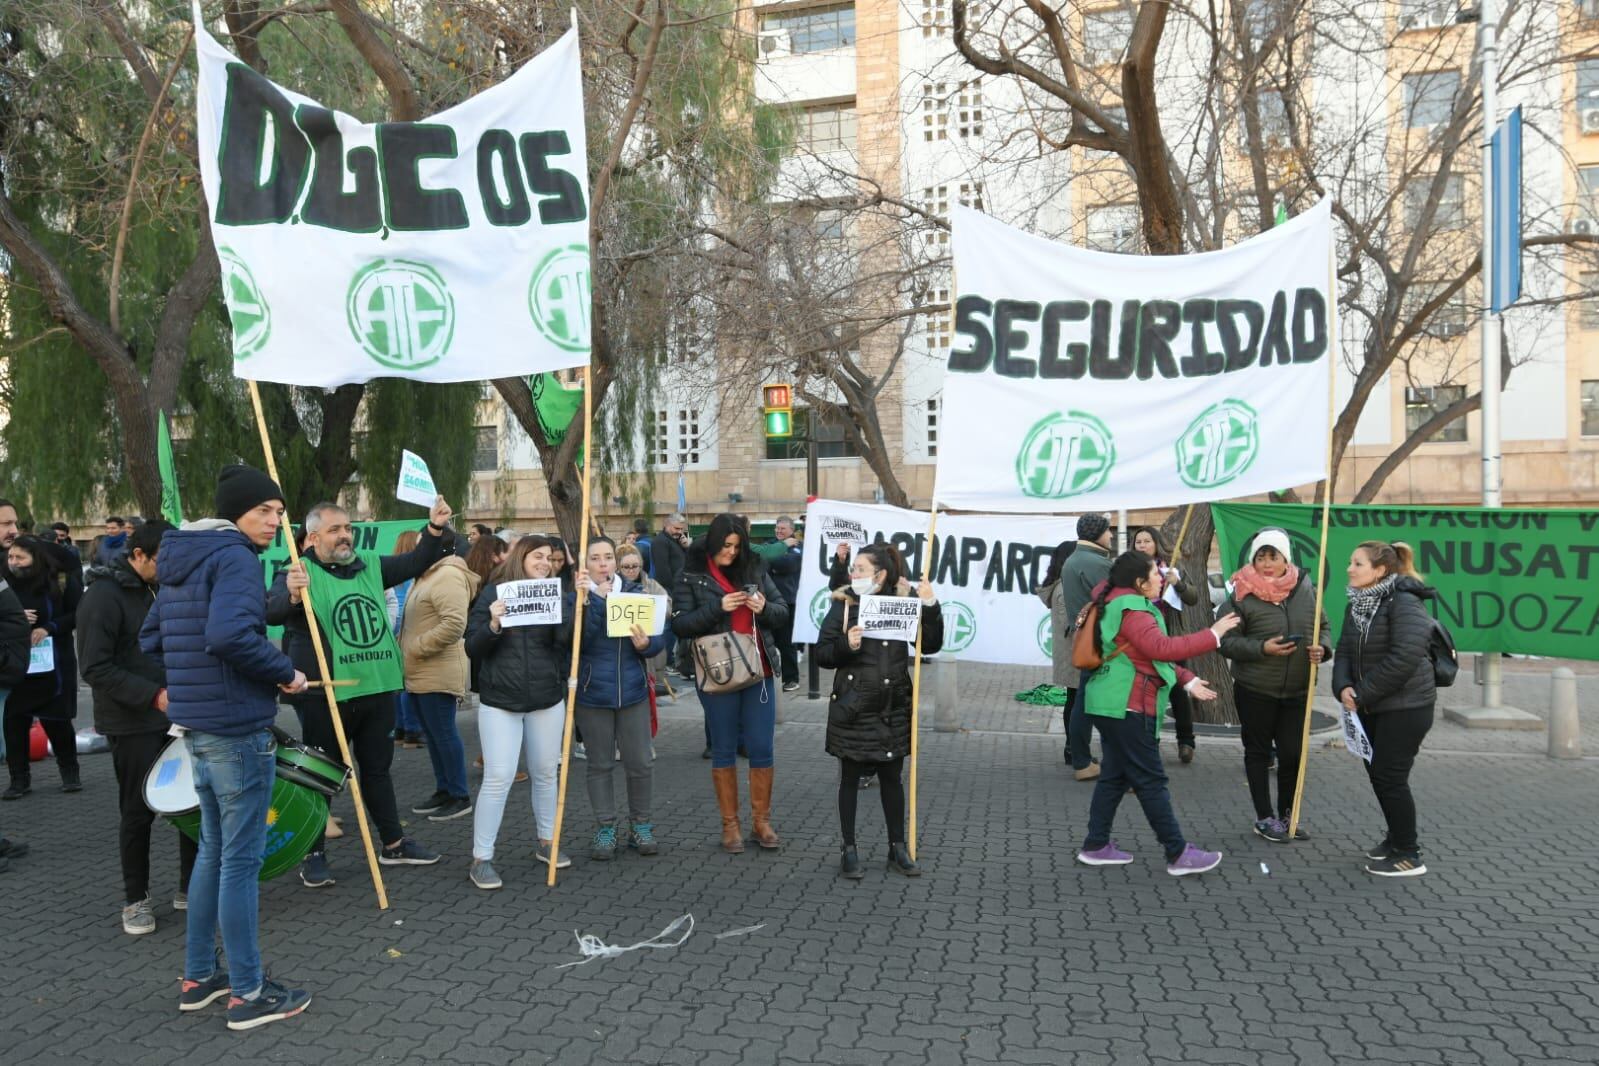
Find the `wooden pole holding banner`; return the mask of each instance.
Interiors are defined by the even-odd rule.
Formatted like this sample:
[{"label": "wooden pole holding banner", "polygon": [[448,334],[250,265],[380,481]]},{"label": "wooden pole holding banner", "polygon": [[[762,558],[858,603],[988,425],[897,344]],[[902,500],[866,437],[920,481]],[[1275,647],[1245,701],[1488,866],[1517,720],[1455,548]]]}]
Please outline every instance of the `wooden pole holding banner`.
[{"label": "wooden pole holding banner", "polygon": [[[389,905],[367,818],[358,774],[351,773],[348,782],[366,856],[381,910],[387,910]],[[261,438],[268,475],[281,486],[257,382],[248,379],[248,387]],[[301,601],[320,673],[325,680],[332,677],[323,646],[318,622],[313,607],[311,590],[308,586],[302,593]],[[347,767],[356,767],[350,751],[332,683],[322,685],[342,760]],[[286,514],[283,532],[292,565],[300,565],[301,558]]]},{"label": "wooden pole holding banner", "polygon": [[[573,635],[557,794],[557,802],[550,848],[547,887],[555,887],[570,767],[570,758],[575,719],[575,699],[587,593],[581,584],[576,591],[573,625]],[[591,523],[590,476],[592,465],[592,362],[584,375],[584,431],[582,439],[582,515],[580,530],[578,559],[580,568],[586,568],[586,556]]]},{"label": "wooden pole holding banner", "polygon": [[[1330,247],[1328,300],[1329,306],[1328,376],[1329,380],[1326,475],[1323,485],[1319,548],[1315,603],[1311,639],[1311,647],[1320,645],[1324,590],[1330,569],[1326,560],[1330,515],[1330,501],[1333,479],[1332,461],[1335,408],[1335,374],[1337,357],[1338,315],[1334,261],[1335,247]],[[1288,828],[1290,841],[1298,830],[1308,758],[1312,708],[1318,681],[1318,663],[1311,662],[1301,742],[1301,752]]]},{"label": "wooden pole holding banner", "polygon": [[[919,702],[922,661],[922,647],[924,627],[919,624],[914,645],[910,718],[909,781],[907,801],[907,847],[911,860],[915,861],[917,853],[917,774],[919,747]],[[936,499],[930,501],[930,518],[923,572],[923,577],[931,583],[932,563],[937,521]]]}]

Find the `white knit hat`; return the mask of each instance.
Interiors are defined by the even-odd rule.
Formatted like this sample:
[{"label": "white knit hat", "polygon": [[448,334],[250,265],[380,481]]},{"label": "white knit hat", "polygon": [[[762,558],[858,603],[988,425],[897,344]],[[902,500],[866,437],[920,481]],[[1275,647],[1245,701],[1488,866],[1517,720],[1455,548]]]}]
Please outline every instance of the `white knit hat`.
[{"label": "white knit hat", "polygon": [[1261,549],[1267,547],[1272,548],[1287,561],[1293,563],[1290,538],[1284,529],[1277,528],[1266,528],[1257,533],[1251,543],[1248,561],[1252,564]]}]

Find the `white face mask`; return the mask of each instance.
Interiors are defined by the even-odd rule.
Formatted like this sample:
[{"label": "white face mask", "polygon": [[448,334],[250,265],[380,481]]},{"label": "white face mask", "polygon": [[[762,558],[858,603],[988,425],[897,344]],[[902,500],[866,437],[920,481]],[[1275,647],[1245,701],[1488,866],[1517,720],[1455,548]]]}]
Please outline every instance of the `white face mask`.
[{"label": "white face mask", "polygon": [[856,577],[851,580],[851,589],[859,596],[864,596],[873,593],[877,588],[878,583],[876,577]]}]

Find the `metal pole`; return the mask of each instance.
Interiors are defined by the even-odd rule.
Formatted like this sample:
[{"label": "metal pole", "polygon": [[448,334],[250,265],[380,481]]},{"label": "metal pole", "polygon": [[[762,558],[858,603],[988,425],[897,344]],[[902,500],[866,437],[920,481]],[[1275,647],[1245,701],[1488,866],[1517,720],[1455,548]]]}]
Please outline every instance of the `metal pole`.
[{"label": "metal pole", "polygon": [[1127,542],[1128,522],[1128,516],[1125,508],[1117,511],[1117,550],[1121,553],[1131,549],[1131,545]]},{"label": "metal pole", "polygon": [[[814,435],[807,430],[807,499],[811,499],[819,496],[819,478],[817,450]],[[820,671],[813,644],[806,655],[807,675],[807,699],[812,700],[821,699],[820,682]],[[802,609],[801,605],[795,604],[792,609],[796,611]]]},{"label": "metal pole", "polygon": [[[1482,169],[1481,266],[1482,292],[1480,323],[1481,365],[1480,372],[1481,414],[1482,502],[1484,508],[1502,507],[1501,432],[1501,360],[1498,316],[1493,314],[1494,264],[1493,208],[1496,193],[1491,141],[1498,125],[1497,44],[1498,0],[1480,0],[1479,55],[1482,95]],[[1484,707],[1495,708],[1502,705],[1501,656],[1496,652],[1483,655],[1482,699]]]}]

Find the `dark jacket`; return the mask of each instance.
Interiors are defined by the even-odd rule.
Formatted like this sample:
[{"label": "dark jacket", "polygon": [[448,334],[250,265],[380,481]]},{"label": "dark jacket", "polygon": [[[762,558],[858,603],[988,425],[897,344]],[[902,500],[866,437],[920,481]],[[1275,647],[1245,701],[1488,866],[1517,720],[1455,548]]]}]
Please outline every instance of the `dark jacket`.
[{"label": "dark jacket", "polygon": [[31,626],[26,619],[21,602],[5,580],[0,579],[0,689],[10,689],[25,679],[31,652]]},{"label": "dark jacket", "polygon": [[140,631],[140,648],[162,662],[166,674],[169,706],[167,716],[172,722],[199,731],[223,735],[245,735],[269,727],[277,715],[276,686],[292,681],[296,670],[289,657],[267,641],[260,550],[230,522],[207,518],[163,535],[158,555],[158,593]]},{"label": "dark jacket", "polygon": [[1335,697],[1347,687],[1355,688],[1357,708],[1363,714],[1433,706],[1437,694],[1429,652],[1433,620],[1422,601],[1436,596],[1436,591],[1415,578],[1401,575],[1383,601],[1379,604],[1367,631],[1362,634],[1347,607],[1334,663],[1332,687]]},{"label": "dark jacket", "polygon": [[677,581],[685,568],[686,554],[683,544],[663,530],[650,539],[648,564],[652,567],[649,571],[656,581],[669,590],[675,589]]},{"label": "dark jacket", "polygon": [[490,583],[477,597],[470,611],[465,634],[465,648],[476,672],[481,703],[504,711],[523,713],[548,708],[564,699],[569,669],[570,644],[573,630],[571,605],[564,607],[562,624],[507,627],[496,633],[491,629],[490,607],[498,597],[497,587]]},{"label": "dark jacket", "polygon": [[[1239,614],[1242,620],[1240,625],[1221,638],[1220,653],[1232,662],[1232,671],[1236,684],[1261,695],[1279,698],[1304,695],[1310,684],[1310,665],[1307,643],[1302,643],[1290,656],[1274,656],[1264,653],[1264,643],[1271,638],[1295,635],[1310,638],[1316,613],[1316,592],[1308,571],[1300,569],[1298,583],[1283,604],[1272,604],[1247,593],[1241,601],[1229,597],[1218,615]],[[1320,620],[1320,643],[1329,659],[1332,655],[1331,637],[1324,612]]]},{"label": "dark jacket", "polygon": [[[319,680],[321,676],[303,607],[290,601],[285,572],[281,571],[275,577],[266,596],[266,619],[268,624],[284,628],[283,647],[296,667],[311,680]],[[380,556],[382,586],[386,589],[420,577],[436,562],[449,553],[454,533],[447,530],[444,535],[433,535],[425,525],[416,548],[407,554]],[[312,552],[302,556],[308,566],[317,566],[335,578],[350,579],[366,569],[366,561],[359,555],[349,564],[324,564]],[[309,691],[296,700],[325,700],[319,691]],[[331,658],[330,646],[324,632],[322,639],[325,657]]]},{"label": "dark jacket", "polygon": [[[652,635],[644,651],[635,650],[630,638],[612,638],[607,636],[605,599],[590,592],[587,599],[576,696],[576,702],[588,707],[618,709],[647,701],[652,688],[647,673],[647,661],[665,649],[661,635]],[[614,580],[615,587],[625,593],[644,593],[640,583],[623,580],[619,575]],[[573,617],[575,610],[575,592],[567,597],[564,616]]]},{"label": "dark jacket", "polygon": [[[813,651],[821,668],[835,670],[828,714],[825,751],[838,758],[861,762],[890,762],[909,754],[911,719],[911,662],[914,646],[908,642],[863,637],[860,650],[851,650],[842,617],[847,603],[853,626],[859,614],[859,597],[850,589],[843,600],[833,600]],[[945,622],[937,602],[921,611],[922,655],[934,655],[942,649]]]},{"label": "dark jacket", "polygon": [[156,589],[143,581],[124,558],[111,568],[108,576],[87,588],[78,611],[78,646],[81,677],[92,688],[95,729],[108,736],[166,732],[171,722],[153,703],[166,682],[161,662],[145,654],[139,646],[139,631],[155,599]]},{"label": "dark jacket", "polygon": [[54,670],[27,676],[13,688],[5,706],[9,711],[41,718],[70,720],[76,716],[78,679],[74,640],[77,609],[84,591],[79,570],[73,568],[59,573],[48,579],[41,577],[32,582],[18,582],[13,576],[11,587],[22,607],[36,612],[36,619],[30,626],[29,647],[32,628],[43,628],[52,639]]},{"label": "dark jacket", "polygon": [[[688,640],[716,633],[731,632],[732,626],[731,615],[722,609],[723,588],[709,575],[707,554],[702,539],[695,543],[686,555],[684,569],[672,592],[672,629],[678,638]],[[775,633],[784,629],[792,617],[791,604],[781,593],[763,565],[757,559],[758,575],[756,579],[767,602],[762,612],[755,617],[768,675],[781,666]]]},{"label": "dark jacket", "polygon": [[128,556],[128,533],[124,532],[116,537],[102,536],[96,540],[92,565],[109,571]]},{"label": "dark jacket", "polygon": [[[1108,579],[1111,562],[1110,553],[1097,543],[1080,541],[1063,566],[1059,580],[1060,588],[1061,606],[1069,628],[1067,632],[1054,635],[1057,641],[1064,639],[1069,645],[1073,636],[1077,617],[1092,598],[1095,588]],[[1074,677],[1073,683],[1065,687],[1075,687],[1080,681],[1080,672],[1068,666],[1068,675]]]}]

